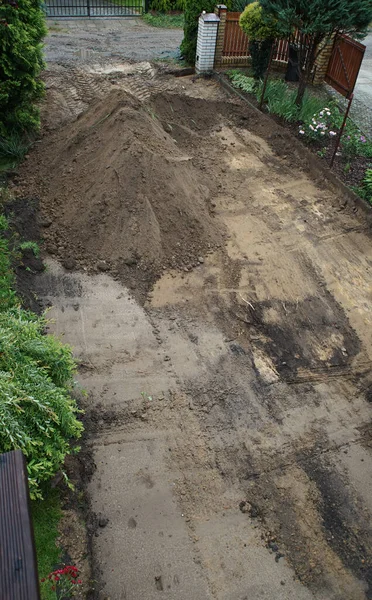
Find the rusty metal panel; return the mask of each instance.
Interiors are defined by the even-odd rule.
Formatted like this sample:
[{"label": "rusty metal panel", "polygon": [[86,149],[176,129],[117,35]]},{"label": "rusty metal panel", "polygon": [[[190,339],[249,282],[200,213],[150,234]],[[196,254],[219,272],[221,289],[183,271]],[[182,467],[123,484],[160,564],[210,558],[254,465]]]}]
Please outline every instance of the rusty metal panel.
[{"label": "rusty metal panel", "polygon": [[4,454],[0,454],[0,600],[40,600],[36,557],[32,525],[30,513],[28,485],[26,464],[21,451],[18,450]]}]

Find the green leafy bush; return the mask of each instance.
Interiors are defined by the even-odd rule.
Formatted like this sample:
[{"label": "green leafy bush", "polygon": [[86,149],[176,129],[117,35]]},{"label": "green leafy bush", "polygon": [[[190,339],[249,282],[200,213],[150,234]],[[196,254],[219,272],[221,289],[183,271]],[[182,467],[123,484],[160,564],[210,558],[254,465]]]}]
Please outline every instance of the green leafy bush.
[{"label": "green leafy bush", "polygon": [[238,70],[230,70],[227,74],[231,80],[232,84],[237,88],[247,93],[250,93],[256,96],[258,88],[258,83],[253,77],[249,77],[243,74]]},{"label": "green leafy bush", "polygon": [[[296,91],[290,88],[284,81],[276,79],[272,79],[268,81],[264,98],[269,112],[278,116],[289,122],[304,121],[309,118],[311,120],[314,116],[314,110],[318,111],[323,108],[324,100],[305,93],[303,105],[299,107],[295,104]],[[253,94],[258,101],[261,97],[263,84],[251,77],[247,77],[238,70],[231,70],[228,73],[233,85],[245,92]],[[303,129],[304,125],[300,127]]]},{"label": "green leafy bush", "polygon": [[18,133],[13,131],[8,133],[7,137],[0,137],[0,156],[8,158],[14,159],[15,163],[22,160],[26,154],[28,150],[30,145],[26,138]]},{"label": "green leafy bush", "polygon": [[252,60],[252,66],[255,79],[262,79],[268,66],[272,45],[277,35],[276,20],[272,17],[264,12],[259,2],[253,2],[246,7],[241,15],[239,20],[240,26],[249,39],[249,48]]},{"label": "green leafy bush", "polygon": [[327,107],[325,107],[325,100],[317,96],[309,94],[306,90],[304,98],[304,102],[299,111],[299,120],[306,124],[310,124],[315,114],[316,115],[323,111],[327,111],[331,113],[331,115],[328,119],[331,129],[337,129],[341,126],[342,116],[338,107],[334,101],[327,101]]},{"label": "green leafy bush", "polygon": [[277,115],[289,122],[292,122],[298,120],[298,108],[295,104],[295,93],[291,90],[289,90],[285,82],[281,80],[268,81],[268,85],[265,94],[265,100],[267,104],[267,108],[270,113]]},{"label": "green leafy bush", "polygon": [[[325,140],[330,137],[335,137],[337,133],[334,126],[335,118],[330,107],[324,107],[312,115],[309,119],[305,118],[300,126],[299,131],[300,135],[303,135],[311,139],[321,141]],[[340,113],[336,107],[334,110]]]},{"label": "green leafy bush", "polygon": [[43,66],[42,47],[42,40],[46,33],[45,19],[40,0],[1,0],[0,5],[0,137],[6,139],[15,134],[22,136],[26,133],[36,130],[39,126],[39,112],[36,104],[43,94],[44,87],[38,76]]},{"label": "green leafy bush", "polygon": [[[76,403],[70,394],[72,389],[75,364],[70,347],[63,344],[53,336],[44,334],[47,322],[44,317],[40,317],[20,307],[13,289],[14,279],[11,267],[11,255],[6,238],[0,232],[0,453],[19,448],[26,455],[31,498],[41,497],[40,485],[51,478],[61,467],[67,454],[71,453],[70,439],[80,437],[83,427],[76,417],[79,411]],[[3,232],[7,225],[3,217],[0,223]]]},{"label": "green leafy bush", "polygon": [[143,15],[143,20],[149,25],[154,27],[169,28],[178,28],[182,29],[184,25],[184,17],[183,13],[177,14],[155,13],[150,12]]},{"label": "green leafy bush", "polygon": [[269,39],[274,40],[277,35],[277,29],[276,25],[277,21],[271,16],[264,12],[259,2],[257,1],[247,5],[240,17],[239,22],[241,28],[250,40],[254,40],[261,41]]},{"label": "green leafy bush", "polygon": [[[187,62],[192,65],[195,64],[197,40],[198,22],[199,17],[203,11],[210,13],[214,11],[216,4],[213,0],[184,0],[184,15],[185,19],[184,26],[184,37],[180,47],[181,53]],[[228,0],[224,3],[230,11],[232,4],[232,0]]]},{"label": "green leafy bush", "polygon": [[248,4],[251,4],[253,0],[232,0],[232,5],[231,10],[235,12],[243,12],[245,8]]},{"label": "green leafy bush", "polygon": [[367,139],[356,126],[348,124],[346,130],[341,139],[341,150],[343,158],[350,160],[358,156],[369,158],[372,158],[372,144],[371,140]]},{"label": "green leafy bush", "polygon": [[185,5],[185,0],[152,0],[150,4],[150,10],[155,12],[166,13],[172,11],[184,11]]},{"label": "green leafy bush", "polygon": [[372,206],[372,168],[366,170],[365,176],[361,185],[361,186],[352,188],[360,197],[368,201]]}]

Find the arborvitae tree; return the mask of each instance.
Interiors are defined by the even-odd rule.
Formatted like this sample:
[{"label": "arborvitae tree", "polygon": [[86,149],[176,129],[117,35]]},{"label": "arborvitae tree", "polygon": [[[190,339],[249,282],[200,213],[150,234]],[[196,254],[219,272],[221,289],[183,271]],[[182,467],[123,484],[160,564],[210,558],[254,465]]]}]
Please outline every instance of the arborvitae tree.
[{"label": "arborvitae tree", "polygon": [[198,21],[200,14],[204,11],[209,12],[213,12],[216,4],[215,0],[185,0],[184,25],[184,38],[181,44],[181,53],[188,63],[193,65],[195,62],[197,41],[198,25]]},{"label": "arborvitae tree", "polygon": [[277,35],[276,20],[270,15],[264,12],[259,2],[256,1],[248,5],[241,14],[239,22],[242,29],[247,35],[249,40],[249,48],[251,56],[253,73],[255,79],[262,79],[268,66],[272,45]]},{"label": "arborvitae tree", "polygon": [[[361,40],[366,34],[368,26],[372,19],[372,0],[260,0],[263,10],[272,15],[277,21],[281,33],[280,37],[289,37],[293,43],[298,43],[299,73],[300,80],[296,102],[301,105],[306,86],[309,81],[319,49],[324,41],[331,38],[334,33],[345,33]],[[293,36],[296,29],[300,32],[299,41],[295,40]]]},{"label": "arborvitae tree", "polygon": [[41,9],[41,0],[0,0],[0,137],[7,137],[15,133],[21,135],[35,129],[39,126],[39,114],[35,103],[41,98],[44,88],[38,77],[43,66],[42,41],[47,32],[44,13]]}]

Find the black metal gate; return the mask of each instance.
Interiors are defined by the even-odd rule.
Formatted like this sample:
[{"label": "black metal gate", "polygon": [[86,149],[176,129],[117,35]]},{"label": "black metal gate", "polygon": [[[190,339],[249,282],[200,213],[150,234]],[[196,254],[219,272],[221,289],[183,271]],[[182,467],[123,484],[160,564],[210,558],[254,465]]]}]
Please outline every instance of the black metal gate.
[{"label": "black metal gate", "polygon": [[138,16],[143,13],[143,0],[46,0],[45,5],[46,13],[48,18],[63,17],[123,17]]}]

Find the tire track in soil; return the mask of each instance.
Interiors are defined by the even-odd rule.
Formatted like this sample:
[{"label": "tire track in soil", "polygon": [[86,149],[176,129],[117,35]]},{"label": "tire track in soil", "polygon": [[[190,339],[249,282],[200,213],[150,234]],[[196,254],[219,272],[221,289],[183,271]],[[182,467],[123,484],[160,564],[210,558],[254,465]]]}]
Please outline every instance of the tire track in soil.
[{"label": "tire track in soil", "polygon": [[[166,132],[170,125],[176,151],[192,156],[193,173],[210,189],[206,205],[215,225],[224,233],[225,243],[205,251],[200,261],[164,271],[141,308],[118,282],[106,275],[70,274],[82,292],[70,298],[55,287],[64,273],[53,262],[39,292],[55,305],[56,332],[63,332],[83,363],[94,366],[80,373],[81,383],[90,390],[94,421],[90,441],[97,468],[89,487],[93,510],[108,517],[110,523],[94,537],[94,554],[101,568],[102,598],[152,598],[161,591],[165,598],[258,599],[264,597],[328,600],[370,599],[370,445],[367,434],[372,414],[368,396],[371,354],[370,239],[364,217],[345,207],[340,192],[308,168],[306,154],[272,122],[249,113],[240,103],[232,102],[215,85],[186,79],[181,83],[169,82],[169,93],[151,97],[146,106]],[[132,264],[132,281],[139,281],[145,273]],[[292,180],[294,167],[301,172],[298,182]]]}]

